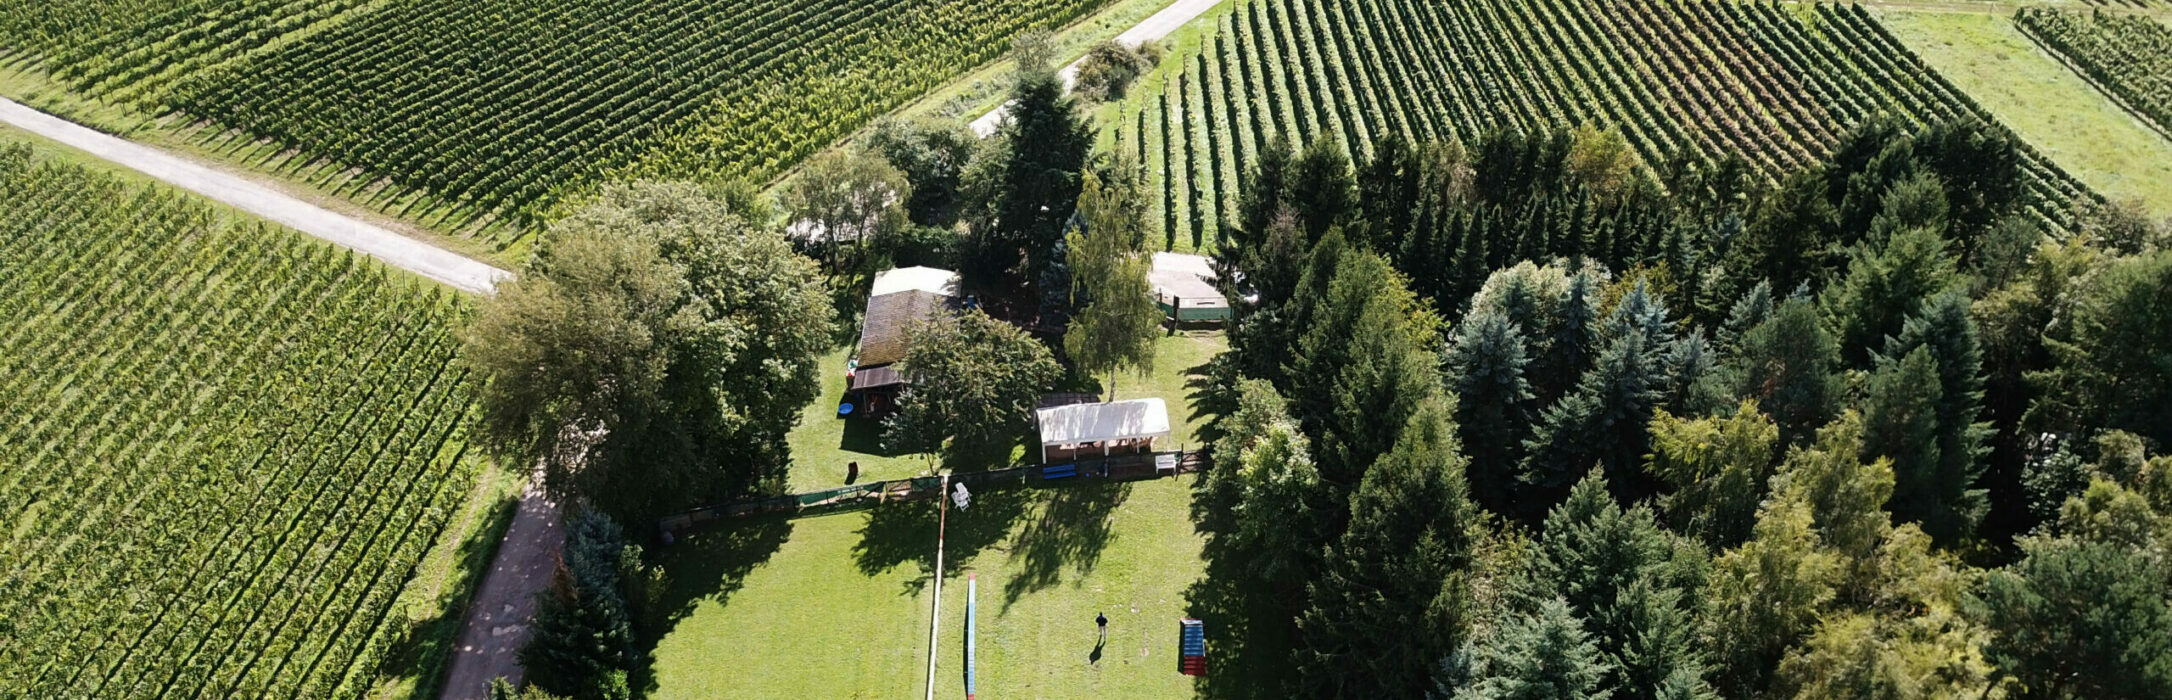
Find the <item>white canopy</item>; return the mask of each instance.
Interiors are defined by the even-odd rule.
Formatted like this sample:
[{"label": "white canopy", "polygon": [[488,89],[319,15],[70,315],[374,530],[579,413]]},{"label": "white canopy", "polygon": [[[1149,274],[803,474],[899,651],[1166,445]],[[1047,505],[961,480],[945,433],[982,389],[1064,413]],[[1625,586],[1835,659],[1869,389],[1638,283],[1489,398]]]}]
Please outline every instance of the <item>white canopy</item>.
[{"label": "white canopy", "polygon": [[959,277],[957,273],[932,267],[914,266],[883,271],[876,276],[870,296],[875,297],[903,291],[922,291],[947,296],[956,296]]},{"label": "white canopy", "polygon": [[1036,410],[1043,447],[1121,440],[1135,440],[1170,436],[1171,431],[1166,404],[1160,397],[1110,402],[1075,404]]}]

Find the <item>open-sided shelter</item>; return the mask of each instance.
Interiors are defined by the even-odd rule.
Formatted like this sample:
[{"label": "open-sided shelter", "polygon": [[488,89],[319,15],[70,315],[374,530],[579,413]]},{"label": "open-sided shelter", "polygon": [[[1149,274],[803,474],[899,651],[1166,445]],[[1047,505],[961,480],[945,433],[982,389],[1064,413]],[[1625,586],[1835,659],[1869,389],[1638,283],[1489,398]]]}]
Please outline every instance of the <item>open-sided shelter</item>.
[{"label": "open-sided shelter", "polygon": [[1154,440],[1171,436],[1171,425],[1165,401],[1159,397],[1099,403],[1078,403],[1038,409],[1036,414],[1044,463],[1080,458],[1149,452],[1154,449]]}]

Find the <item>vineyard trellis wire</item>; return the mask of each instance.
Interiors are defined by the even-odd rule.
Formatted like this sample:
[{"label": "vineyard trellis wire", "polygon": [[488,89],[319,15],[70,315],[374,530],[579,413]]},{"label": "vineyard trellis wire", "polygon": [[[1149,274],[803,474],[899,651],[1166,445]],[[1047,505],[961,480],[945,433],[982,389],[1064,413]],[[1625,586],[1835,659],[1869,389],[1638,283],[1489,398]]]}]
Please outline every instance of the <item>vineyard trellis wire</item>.
[{"label": "vineyard trellis wire", "polygon": [[393,603],[474,482],[476,465],[464,456],[471,403],[451,334],[466,302],[357,256],[266,225],[226,222],[207,205],[75,166],[35,162],[26,146],[0,148],[0,270],[0,414],[0,512],[11,518],[0,558],[0,697],[358,697],[368,686],[398,622]]},{"label": "vineyard trellis wire", "polygon": [[[1355,156],[1368,155],[1373,141],[1392,133],[1411,140],[1470,139],[1495,128],[1544,129],[1590,124],[1619,131],[1646,162],[1658,164],[1678,155],[1740,154],[1756,172],[1770,180],[1822,160],[1850,125],[1887,112],[1921,123],[1992,117],[1908,51],[1862,7],[1825,4],[1805,6],[1708,0],[1366,0],[1247,0],[1225,15],[1160,87],[1132,96],[1112,124],[1117,145],[1146,166],[1152,212],[1171,249],[1211,250],[1214,233],[1235,217],[1237,184],[1251,154],[1278,135],[1299,146],[1315,139],[1334,140]],[[2030,180],[2027,207],[2054,228],[2071,226],[2071,204],[2098,196],[2031,149],[2024,162]]]}]

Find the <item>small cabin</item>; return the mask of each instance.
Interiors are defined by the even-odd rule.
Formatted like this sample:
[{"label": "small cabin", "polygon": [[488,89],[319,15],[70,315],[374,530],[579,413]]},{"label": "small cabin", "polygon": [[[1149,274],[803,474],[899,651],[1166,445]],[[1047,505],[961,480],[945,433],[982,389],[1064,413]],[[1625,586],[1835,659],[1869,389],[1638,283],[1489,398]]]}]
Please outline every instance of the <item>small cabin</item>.
[{"label": "small cabin", "polygon": [[917,266],[887,270],[877,275],[865,310],[855,364],[849,374],[849,390],[862,410],[857,415],[880,417],[895,409],[896,394],[911,383],[897,365],[908,354],[912,327],[955,308],[959,278],[955,272],[934,268]]},{"label": "small cabin", "polygon": [[1210,322],[1223,322],[1231,319],[1231,309],[1228,301],[1212,283],[1214,274],[1207,258],[1199,255],[1162,252],[1155,252],[1152,257],[1149,280],[1154,289],[1157,302],[1167,318],[1177,323]]}]

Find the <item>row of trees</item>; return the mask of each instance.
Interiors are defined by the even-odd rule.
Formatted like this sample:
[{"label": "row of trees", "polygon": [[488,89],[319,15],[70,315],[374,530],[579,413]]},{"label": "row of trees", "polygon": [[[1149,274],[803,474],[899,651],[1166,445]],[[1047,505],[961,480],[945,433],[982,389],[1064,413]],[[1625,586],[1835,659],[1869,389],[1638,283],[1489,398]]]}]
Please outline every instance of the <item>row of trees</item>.
[{"label": "row of trees", "polygon": [[1644,169],[1605,131],[1492,135],[1472,145],[1384,143],[1354,168],[1332,145],[1265,148],[1218,263],[1241,318],[1217,370],[1230,386],[1206,494],[1217,550],[1253,578],[1262,604],[1292,619],[1290,661],[1308,696],[1603,697],[2022,695],[2138,697],[2172,693],[2172,488],[2168,425],[2172,268],[2165,230],[2116,207],[2089,212],[2079,231],[2042,233],[2022,213],[2018,147],[1998,131],[1966,123],[1914,128],[1882,118],[1855,129],[1824,165],[1765,186],[1731,163],[1680,162]]}]

